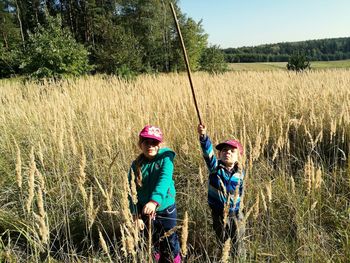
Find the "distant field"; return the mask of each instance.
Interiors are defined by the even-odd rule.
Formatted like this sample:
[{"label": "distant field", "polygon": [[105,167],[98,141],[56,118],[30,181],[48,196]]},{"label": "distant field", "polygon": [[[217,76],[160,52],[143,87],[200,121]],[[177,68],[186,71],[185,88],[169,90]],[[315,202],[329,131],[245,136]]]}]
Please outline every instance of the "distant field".
[{"label": "distant field", "polygon": [[[281,70],[286,69],[287,62],[271,62],[267,63],[230,63],[229,66],[230,69],[236,71],[258,71],[277,70]],[[344,68],[350,68],[350,60],[342,60],[340,61],[319,61],[311,62],[311,68],[314,69],[323,69]]]}]

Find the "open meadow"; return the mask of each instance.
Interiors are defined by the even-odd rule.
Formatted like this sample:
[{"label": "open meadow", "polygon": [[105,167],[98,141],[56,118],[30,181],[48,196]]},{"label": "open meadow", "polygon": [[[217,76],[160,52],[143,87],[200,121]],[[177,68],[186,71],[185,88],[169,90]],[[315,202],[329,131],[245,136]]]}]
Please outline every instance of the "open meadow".
[{"label": "open meadow", "polygon": [[[201,153],[196,130],[198,122],[186,74],[142,75],[130,82],[112,77],[94,76],[57,82],[29,83],[0,79],[0,260],[10,262],[149,262],[148,242],[129,220],[127,200],[128,192],[127,175],[131,162],[139,153],[137,143],[138,133],[145,124],[155,124],[163,129],[167,146],[176,151],[174,179],[177,191],[178,222],[179,234],[188,227],[188,240],[182,240],[182,249],[187,248],[186,262],[219,262],[222,254],[211,226],[211,217],[207,202],[207,172]],[[195,72],[193,79],[201,117],[214,143],[230,138],[238,138],[245,147],[245,193],[243,198],[246,229],[245,237],[246,257],[239,262],[350,262],[350,69],[312,71],[300,74],[283,71],[232,71],[218,76]],[[188,224],[182,222],[186,211],[188,215]]]},{"label": "open meadow", "polygon": [[[235,71],[260,71],[283,70],[287,70],[286,66],[288,62],[256,62],[252,63],[230,63],[229,65],[229,69]],[[349,69],[350,67],[350,60],[340,60],[336,61],[311,61],[310,63],[311,65],[311,69],[315,70],[334,69]]]}]

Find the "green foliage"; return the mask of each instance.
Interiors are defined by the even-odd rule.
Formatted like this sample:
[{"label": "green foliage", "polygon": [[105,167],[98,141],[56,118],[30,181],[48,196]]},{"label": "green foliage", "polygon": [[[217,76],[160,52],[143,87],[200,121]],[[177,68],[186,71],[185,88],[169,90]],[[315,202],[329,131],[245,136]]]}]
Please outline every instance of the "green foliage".
[{"label": "green foliage", "polygon": [[200,61],[202,53],[205,49],[207,45],[207,43],[208,35],[204,33],[204,30],[202,26],[201,21],[197,22],[190,18],[188,18],[184,26],[183,34],[188,56],[189,56],[189,60],[191,64],[191,68],[194,70],[198,70],[200,66]]},{"label": "green foliage", "polygon": [[[200,62],[203,51],[206,49],[208,36],[204,31],[200,20],[197,24],[192,18],[187,18],[183,16],[179,21],[182,33],[183,39],[186,49],[191,69],[195,71],[200,69]],[[175,53],[176,51],[175,60],[175,64],[177,64],[177,69],[181,70],[185,70],[185,64],[183,58],[183,54],[180,47],[180,41],[176,35],[176,40],[175,44],[176,46]]]},{"label": "green foliage", "polygon": [[[176,30],[175,25],[169,4],[169,0],[162,1],[154,0],[148,1],[123,1],[119,8],[119,14],[120,22],[126,30],[130,30],[138,41],[142,51],[141,55],[142,67],[142,71],[150,73],[152,72],[185,70],[185,65],[181,48]],[[188,18],[182,14],[175,1],[172,1],[174,5],[182,33],[192,70],[198,70],[200,58],[203,51],[207,45],[207,40],[208,36],[204,32],[201,22],[195,22],[192,18]]]},{"label": "green foliage", "polygon": [[[89,60],[90,64],[94,65],[97,72],[127,76],[133,75],[140,72],[169,72],[181,70],[185,70],[185,65],[169,3],[172,2],[175,8],[185,43],[192,70],[198,70],[200,66],[200,59],[204,50],[207,46],[207,37],[201,24],[182,14],[176,0],[151,0],[147,1],[129,0],[98,2],[94,0],[83,0],[78,2],[74,1],[48,1],[44,3],[36,1],[6,1],[7,8],[0,4],[0,41],[6,49],[0,53],[5,60],[0,61],[1,68],[0,77],[24,73],[37,78],[48,77],[57,77],[67,75],[80,75],[90,70],[86,58],[87,54],[82,45],[78,45],[75,41],[84,45],[90,53]],[[26,40],[24,55],[18,55],[15,48],[10,46],[11,41],[21,48]],[[61,22],[49,17],[61,15]]]},{"label": "green foliage", "polygon": [[96,71],[102,72],[110,74],[114,74],[118,72],[125,72],[125,69],[128,69],[128,75],[132,72],[138,72],[142,68],[141,55],[141,48],[136,39],[129,33],[125,32],[124,28],[118,26],[114,26],[106,20],[103,30],[101,27],[100,43],[96,44],[95,48],[93,49],[92,54],[93,60],[96,65]]},{"label": "green foliage", "polygon": [[115,74],[119,77],[125,80],[131,80],[135,79],[136,75],[136,72],[132,70],[128,67],[126,65],[122,65],[116,69]]},{"label": "green foliage", "polygon": [[324,39],[295,42],[290,42],[273,44],[261,45],[252,47],[230,48],[224,49],[226,61],[229,62],[287,62],[290,56],[297,50],[299,50],[306,54],[311,61],[319,61],[342,60],[350,58],[350,37],[342,38]]},{"label": "green foliage", "polygon": [[21,51],[19,48],[5,49],[1,44],[0,46],[0,78],[9,77],[16,74],[18,71],[20,65]]},{"label": "green foliage", "polygon": [[225,61],[224,54],[220,49],[219,46],[213,45],[213,46],[206,48],[202,54],[200,62],[200,69],[211,73],[222,73],[226,71],[227,71],[228,67]]},{"label": "green foliage", "polygon": [[8,10],[10,2],[6,1],[0,1],[0,78],[9,77],[18,73],[18,69],[20,64],[21,53],[20,46],[21,44],[20,31],[16,24],[16,18],[15,13],[11,12],[5,12]]},{"label": "green foliage", "polygon": [[73,76],[77,76],[88,72],[91,68],[88,63],[88,52],[82,45],[77,43],[67,29],[61,29],[61,20],[58,18],[54,18],[48,17],[48,24],[45,26],[39,25],[34,34],[29,33],[29,39],[26,48],[26,55],[21,65],[24,73],[28,74],[32,77],[39,78],[50,77],[60,77],[69,75]]},{"label": "green foliage", "polygon": [[300,72],[310,68],[310,62],[305,55],[306,54],[296,53],[291,56],[287,65],[287,69],[290,70]]}]

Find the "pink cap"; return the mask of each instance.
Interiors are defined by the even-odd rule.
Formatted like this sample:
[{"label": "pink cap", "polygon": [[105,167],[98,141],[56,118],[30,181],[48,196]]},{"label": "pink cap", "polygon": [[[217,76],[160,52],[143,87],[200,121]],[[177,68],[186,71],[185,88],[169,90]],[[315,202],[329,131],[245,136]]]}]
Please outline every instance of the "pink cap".
[{"label": "pink cap", "polygon": [[238,149],[241,155],[243,155],[243,147],[239,141],[235,140],[227,140],[223,142],[218,144],[216,147],[217,150],[221,151],[224,147],[224,146],[228,145]]},{"label": "pink cap", "polygon": [[155,126],[150,125],[146,125],[141,131],[139,135],[142,138],[148,138],[156,140],[160,142],[162,142],[163,138],[163,135],[161,129]]}]

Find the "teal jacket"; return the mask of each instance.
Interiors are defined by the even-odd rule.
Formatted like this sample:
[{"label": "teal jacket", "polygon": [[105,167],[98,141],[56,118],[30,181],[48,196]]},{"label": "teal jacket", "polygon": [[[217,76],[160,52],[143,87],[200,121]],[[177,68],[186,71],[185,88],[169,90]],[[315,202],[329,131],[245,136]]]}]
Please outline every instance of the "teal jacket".
[{"label": "teal jacket", "polygon": [[[138,201],[137,205],[133,205],[131,201],[130,202],[131,213],[135,214],[140,213],[144,205],[150,201],[154,201],[158,204],[157,211],[161,211],[174,204],[175,202],[175,197],[176,193],[173,178],[173,172],[174,168],[173,161],[175,156],[175,152],[168,148],[161,148],[158,152],[154,159],[144,161],[141,168],[142,178],[142,186],[137,188],[137,195]],[[135,174],[136,171],[135,160],[131,166],[129,173],[129,181],[131,177],[131,168]]]}]

